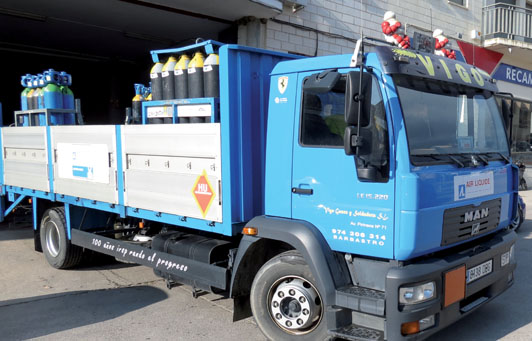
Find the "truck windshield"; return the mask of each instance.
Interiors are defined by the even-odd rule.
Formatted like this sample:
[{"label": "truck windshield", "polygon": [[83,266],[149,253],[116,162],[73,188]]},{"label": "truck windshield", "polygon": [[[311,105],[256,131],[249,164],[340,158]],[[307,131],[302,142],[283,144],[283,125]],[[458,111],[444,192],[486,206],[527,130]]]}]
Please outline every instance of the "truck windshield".
[{"label": "truck windshield", "polygon": [[474,163],[492,160],[508,160],[509,152],[506,133],[503,124],[502,117],[492,92],[480,89],[401,75],[394,77],[405,122],[411,160],[412,164],[453,163],[463,167],[473,158]]}]

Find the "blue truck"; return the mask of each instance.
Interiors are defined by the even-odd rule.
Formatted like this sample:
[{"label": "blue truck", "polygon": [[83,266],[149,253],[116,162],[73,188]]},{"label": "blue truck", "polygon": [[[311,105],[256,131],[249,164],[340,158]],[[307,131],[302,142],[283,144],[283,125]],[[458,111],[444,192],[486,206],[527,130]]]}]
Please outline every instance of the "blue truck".
[{"label": "blue truck", "polygon": [[[339,338],[354,340],[405,340],[426,338],[479,308],[509,288],[514,282],[516,234],[509,227],[515,217],[518,197],[517,169],[511,163],[507,135],[508,114],[495,102],[496,87],[489,75],[474,66],[426,53],[378,45],[366,54],[359,44],[354,54],[311,58],[209,41],[177,49],[151,51],[154,63],[171,56],[199,51],[219,55],[220,97],[152,101],[143,103],[141,125],[54,125],[1,127],[2,157],[0,167],[2,186],[2,219],[21,203],[31,199],[36,250],[42,251],[50,265],[59,269],[75,267],[90,250],[151,267],[171,288],[176,282],[191,285],[194,289],[215,292],[234,298],[234,320],[253,316],[268,340],[313,340]],[[149,118],[165,116],[172,124],[149,124]],[[192,117],[202,117],[203,123],[181,123]]]}]

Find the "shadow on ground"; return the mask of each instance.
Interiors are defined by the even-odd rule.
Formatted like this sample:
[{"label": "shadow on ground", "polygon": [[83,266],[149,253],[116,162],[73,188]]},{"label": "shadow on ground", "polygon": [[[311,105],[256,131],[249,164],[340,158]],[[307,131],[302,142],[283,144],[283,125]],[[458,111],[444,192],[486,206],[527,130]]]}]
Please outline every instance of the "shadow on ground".
[{"label": "shadow on ground", "polygon": [[[17,340],[33,338],[44,336],[58,332],[110,320],[125,314],[145,307],[166,299],[168,295],[160,289],[148,286],[136,286],[132,287],[89,291],[79,291],[4,301],[0,301],[0,338],[6,340]],[[20,329],[20,321],[24,321],[28,328]]]}]

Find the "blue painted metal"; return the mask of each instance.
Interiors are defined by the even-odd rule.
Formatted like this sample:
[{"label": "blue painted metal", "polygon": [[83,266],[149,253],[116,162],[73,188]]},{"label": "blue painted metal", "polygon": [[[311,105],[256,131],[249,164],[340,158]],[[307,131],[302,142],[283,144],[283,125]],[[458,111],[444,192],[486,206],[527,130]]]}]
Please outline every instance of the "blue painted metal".
[{"label": "blue painted metal", "polygon": [[71,220],[70,209],[70,205],[67,203],[66,202],[64,206],[65,210],[65,214],[66,226],[67,236],[70,241],[71,239]]},{"label": "blue painted metal", "polygon": [[110,203],[93,200],[75,197],[60,194],[56,194],[56,201],[72,205],[100,210],[113,213],[120,214],[124,210],[123,206]]},{"label": "blue painted metal", "polygon": [[239,223],[247,221],[256,216],[264,213],[264,176],[266,148],[266,126],[268,117],[267,106],[269,97],[270,79],[269,74],[276,64],[283,60],[298,58],[292,55],[232,45],[224,45],[219,49],[220,71],[220,113],[222,161],[222,195],[224,227],[223,231],[215,231],[228,235],[239,232],[236,226],[234,232],[231,223]]},{"label": "blue painted metal", "polygon": [[159,107],[163,106],[168,107],[172,106],[173,118],[173,123],[177,122],[178,115],[177,110],[179,105],[207,104],[211,105],[212,110],[211,113],[211,123],[220,122],[219,113],[219,105],[220,99],[208,97],[209,98],[198,98],[182,99],[168,100],[150,101],[146,101],[142,102],[142,124],[148,124],[147,108],[152,107]]},{"label": "blue painted metal", "polygon": [[26,199],[26,196],[24,195],[20,195],[3,213],[4,217],[8,215],[25,197]]},{"label": "blue painted metal", "polygon": [[10,195],[18,194],[30,196],[48,200],[55,201],[55,197],[53,193],[30,189],[19,187],[7,185],[2,187],[4,187],[4,192]]},{"label": "blue painted metal", "polygon": [[32,197],[32,205],[33,223],[33,227],[36,232],[38,225],[38,220],[37,222],[38,217],[37,214],[38,210],[37,212],[37,197]]},{"label": "blue painted metal", "polygon": [[148,210],[146,210],[130,207],[126,207],[126,215],[129,216],[173,225],[186,227],[209,232],[221,232],[225,226],[231,224],[223,224],[205,220],[192,218]]},{"label": "blue painted metal", "polygon": [[5,196],[1,196],[0,199],[0,222],[3,222],[5,218],[4,212],[5,210],[6,201],[4,200],[6,199]]},{"label": "blue painted metal", "polygon": [[121,126],[117,125],[116,128],[116,146],[117,161],[116,159],[117,165],[117,181],[118,199],[120,214],[121,217],[125,217],[124,196],[125,189],[124,188],[124,165],[122,153],[122,143],[121,130]]},{"label": "blue painted metal", "polygon": [[[346,155],[343,146],[332,148],[302,146],[299,142],[300,123],[301,115],[296,114],[293,129],[292,185],[282,189],[282,193],[289,193],[292,187],[313,189],[313,195],[292,194],[291,211],[291,218],[310,221],[316,226],[333,250],[343,252],[354,252],[358,254],[382,258],[393,258],[395,179],[392,165],[387,183],[364,182],[359,180],[353,156]],[[310,72],[302,73],[290,80],[297,84],[296,97],[289,97],[289,102],[295,102],[295,113],[300,113],[302,109],[302,84],[304,78],[319,71],[315,70]],[[376,68],[374,72],[378,84],[382,83],[381,75]],[[377,90],[383,95],[384,88],[372,90],[372,99],[377,96]],[[379,61],[368,59],[367,64],[372,67]],[[280,96],[279,90],[273,89],[272,96]],[[392,129],[388,116],[388,131]],[[348,70],[338,70],[343,73]]]},{"label": "blue painted metal", "polygon": [[159,55],[166,54],[178,54],[189,51],[200,50],[204,49],[207,54],[216,53],[217,49],[224,44],[213,40],[208,40],[199,43],[179,48],[159,50],[155,50],[151,51],[152,59],[154,63],[160,61]]},{"label": "blue painted metal", "polygon": [[49,125],[47,125],[46,128],[47,147],[48,163],[48,167],[49,189],[52,194],[54,191],[54,178],[53,159],[54,155],[53,154],[53,150],[51,140],[51,130]]}]

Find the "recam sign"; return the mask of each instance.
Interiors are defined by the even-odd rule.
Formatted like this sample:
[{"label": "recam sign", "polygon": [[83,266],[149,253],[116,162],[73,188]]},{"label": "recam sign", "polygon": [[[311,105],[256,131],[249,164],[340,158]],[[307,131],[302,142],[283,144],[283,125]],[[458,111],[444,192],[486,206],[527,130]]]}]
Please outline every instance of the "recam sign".
[{"label": "recam sign", "polygon": [[490,195],[494,193],[494,181],[493,172],[489,172],[479,173],[475,173],[468,175],[462,175],[454,177],[454,200],[456,201],[479,197],[487,195]]}]

